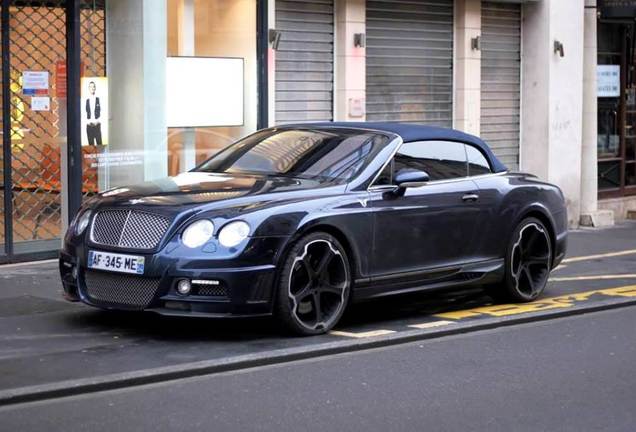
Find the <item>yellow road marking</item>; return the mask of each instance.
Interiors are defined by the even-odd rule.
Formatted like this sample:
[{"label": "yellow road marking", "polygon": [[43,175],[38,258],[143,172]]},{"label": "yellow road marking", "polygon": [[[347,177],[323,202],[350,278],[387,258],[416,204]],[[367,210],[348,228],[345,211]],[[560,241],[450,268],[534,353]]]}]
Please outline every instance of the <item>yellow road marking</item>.
[{"label": "yellow road marking", "polygon": [[636,254],[636,249],[631,249],[633,250],[628,250],[599,254],[583,256],[573,257],[564,259],[561,263],[569,263],[583,261],[603,258],[621,256],[627,255]]},{"label": "yellow road marking", "polygon": [[582,276],[560,277],[550,277],[549,281],[559,282],[560,281],[574,281],[597,280],[625,279],[630,278],[636,278],[636,274],[618,274],[614,275],[590,275]]},{"label": "yellow road marking", "polygon": [[419,324],[409,325],[409,327],[420,329],[424,329],[433,328],[449,325],[454,323],[453,321],[441,320],[437,321],[436,321]]},{"label": "yellow road marking", "polygon": [[471,309],[442,313],[433,315],[440,318],[456,320],[477,317],[483,315],[498,317],[506,316],[551,309],[572,307],[578,301],[583,301],[587,300],[593,295],[599,295],[625,297],[636,297],[636,285],[632,285],[622,287],[596,290],[543,299],[529,303],[517,304],[508,304],[485,306]]},{"label": "yellow road marking", "polygon": [[351,332],[339,331],[335,330],[329,332],[329,334],[337,336],[349,337],[354,338],[366,338],[370,337],[379,336],[395,333],[395,331],[389,330],[379,330],[363,332]]}]

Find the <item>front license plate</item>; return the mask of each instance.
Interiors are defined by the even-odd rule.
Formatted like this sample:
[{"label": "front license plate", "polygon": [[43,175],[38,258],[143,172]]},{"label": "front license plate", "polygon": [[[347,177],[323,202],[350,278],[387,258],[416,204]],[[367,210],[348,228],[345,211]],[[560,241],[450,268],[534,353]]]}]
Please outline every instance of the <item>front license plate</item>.
[{"label": "front license plate", "polygon": [[88,256],[88,268],[118,272],[138,274],[143,274],[144,270],[145,258],[142,256],[136,256],[103,252],[90,250]]}]

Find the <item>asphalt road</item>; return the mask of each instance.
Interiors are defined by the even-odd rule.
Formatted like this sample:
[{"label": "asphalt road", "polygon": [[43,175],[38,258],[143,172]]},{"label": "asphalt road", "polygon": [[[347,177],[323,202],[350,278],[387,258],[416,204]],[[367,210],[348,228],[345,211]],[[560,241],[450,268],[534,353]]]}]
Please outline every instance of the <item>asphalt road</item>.
[{"label": "asphalt road", "polygon": [[227,431],[232,430],[374,431],[407,430],[447,431],[470,430],[507,431],[569,430],[574,431],[633,431],[636,424],[636,306],[620,309],[385,348],[178,381],[16,406],[0,409],[0,429],[5,430],[33,431],[42,429],[72,431],[155,430]]},{"label": "asphalt road", "polygon": [[[445,293],[427,293],[372,302],[354,307],[333,334],[309,338],[295,338],[282,334],[270,319],[225,321],[198,319],[176,319],[143,314],[122,314],[102,312],[83,305],[61,301],[61,289],[56,263],[19,266],[0,267],[0,406],[3,392],[62,383],[72,389],[79,380],[91,380],[113,374],[144,373],[153,368],[167,367],[188,369],[195,362],[223,362],[230,358],[254,355],[266,356],[281,350],[310,350],[326,344],[354,345],[362,340],[397,336],[414,331],[413,326],[435,324],[445,320],[449,327],[464,325],[469,326],[492,317],[523,315],[533,308],[539,310],[557,308],[566,311],[573,306],[572,296],[583,296],[590,305],[609,300],[636,302],[636,287],[630,293],[581,295],[599,290],[610,290],[636,284],[636,222],[604,230],[584,230],[571,233],[569,257],[583,257],[583,260],[569,262],[553,272],[553,279],[541,300],[524,306],[490,306],[491,299],[480,290]],[[453,315],[458,311],[467,314],[467,319]],[[597,276],[611,276],[603,280]],[[554,296],[562,296],[555,302]]]}]

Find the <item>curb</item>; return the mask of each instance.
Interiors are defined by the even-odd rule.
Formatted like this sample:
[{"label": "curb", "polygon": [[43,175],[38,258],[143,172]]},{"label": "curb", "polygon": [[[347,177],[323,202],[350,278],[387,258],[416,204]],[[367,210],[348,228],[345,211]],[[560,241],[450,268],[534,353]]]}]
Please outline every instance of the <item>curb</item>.
[{"label": "curb", "polygon": [[100,376],[18,388],[0,391],[0,407],[31,402],[145,385],[250,368],[287,363],[311,358],[392,346],[406,343],[474,332],[526,323],[543,321],[594,312],[632,306],[636,305],[636,297],[627,299],[611,299],[580,304],[564,309],[554,309],[511,316],[470,320],[443,327],[438,327],[422,330],[408,330],[365,339],[347,340],[323,343],[311,346],[274,350],[222,359],[208,360],[137,371]]}]

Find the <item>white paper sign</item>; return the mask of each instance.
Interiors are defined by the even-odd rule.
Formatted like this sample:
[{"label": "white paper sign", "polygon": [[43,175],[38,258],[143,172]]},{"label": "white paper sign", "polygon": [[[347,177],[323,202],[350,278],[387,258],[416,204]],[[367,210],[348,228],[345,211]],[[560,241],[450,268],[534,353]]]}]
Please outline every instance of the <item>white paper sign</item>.
[{"label": "white paper sign", "polygon": [[31,107],[32,111],[49,111],[50,109],[50,97],[46,96],[48,97],[32,97],[31,100]]},{"label": "white paper sign", "polygon": [[49,75],[48,71],[23,71],[22,76],[22,82],[23,94],[28,95],[39,95],[48,93],[49,83]]},{"label": "white paper sign", "polygon": [[597,65],[597,97],[620,97],[620,65]]},{"label": "white paper sign", "polygon": [[200,127],[223,126],[239,126],[243,124],[244,106],[244,63],[242,58],[169,57],[167,61],[166,82],[166,100],[167,122],[169,127]]}]

